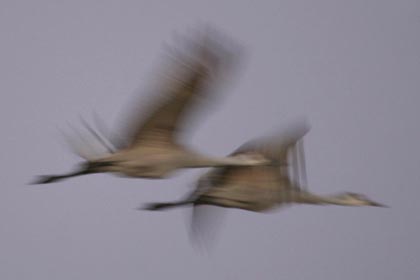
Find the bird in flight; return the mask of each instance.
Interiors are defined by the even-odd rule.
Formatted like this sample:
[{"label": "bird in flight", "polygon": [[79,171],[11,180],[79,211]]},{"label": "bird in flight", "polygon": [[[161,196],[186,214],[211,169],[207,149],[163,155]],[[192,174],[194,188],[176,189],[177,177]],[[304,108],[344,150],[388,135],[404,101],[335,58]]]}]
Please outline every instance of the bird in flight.
[{"label": "bird in flight", "polygon": [[234,208],[258,212],[265,212],[279,207],[286,204],[296,203],[301,204],[326,205],[328,204],[348,206],[373,206],[384,207],[386,206],[369,199],[365,195],[347,192],[325,196],[312,193],[305,188],[290,175],[290,166],[288,159],[298,143],[308,131],[309,127],[306,122],[300,122],[292,125],[274,137],[251,141],[244,144],[235,151],[231,156],[245,155],[249,153],[258,154],[270,160],[272,164],[261,166],[236,167],[230,166],[214,168],[200,177],[195,191],[182,200],[173,202],[148,204],[142,209],[153,210],[159,210],[192,204],[195,208],[201,205],[213,205],[228,208]]},{"label": "bird in flight", "polygon": [[[108,152],[98,157],[94,157],[78,154],[86,160],[78,165],[76,170],[67,174],[39,176],[33,184],[41,184],[50,183],[67,178],[88,174],[110,172],[129,177],[150,178],[165,178],[169,176],[175,171],[182,168],[192,168],[226,166],[246,166],[263,165],[269,162],[266,158],[258,153],[239,154],[226,157],[216,157],[204,155],[185,146],[180,139],[180,135],[187,127],[193,111],[197,111],[198,103],[202,103],[211,93],[210,86],[214,84],[219,72],[223,71],[226,63],[232,58],[232,53],[223,48],[221,42],[212,39],[210,33],[189,42],[188,55],[176,53],[174,67],[171,68],[171,72],[160,85],[161,89],[154,92],[153,103],[139,112],[135,112],[134,116],[129,122],[129,130],[126,134],[124,143],[108,148]],[[92,128],[88,127],[89,131],[104,144],[101,138]],[[139,113],[143,113],[142,117],[138,117]]]}]

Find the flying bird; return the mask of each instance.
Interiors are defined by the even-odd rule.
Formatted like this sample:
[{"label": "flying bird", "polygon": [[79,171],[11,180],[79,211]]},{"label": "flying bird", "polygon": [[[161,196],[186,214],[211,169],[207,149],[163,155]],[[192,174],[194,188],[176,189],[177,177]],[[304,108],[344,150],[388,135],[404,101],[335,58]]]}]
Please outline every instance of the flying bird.
[{"label": "flying bird", "polygon": [[[108,151],[99,157],[78,153],[86,160],[78,165],[75,171],[61,175],[53,175],[39,176],[34,183],[39,184],[51,183],[66,178],[95,173],[111,172],[123,176],[145,178],[165,178],[169,176],[175,171],[182,168],[194,168],[224,166],[249,166],[267,164],[268,160],[257,153],[241,154],[225,157],[216,157],[204,155],[185,146],[179,136],[185,131],[191,118],[192,112],[196,112],[199,104],[211,95],[211,87],[232,59],[234,53],[222,48],[221,41],[213,40],[208,33],[199,38],[188,42],[189,49],[183,53],[176,53],[173,66],[170,73],[160,85],[161,89],[154,92],[152,103],[146,104],[140,112],[134,112],[134,116],[129,122],[129,129],[125,135],[125,141],[109,146],[95,130],[88,126],[88,130],[105,146]],[[141,117],[137,116],[141,113]]]},{"label": "flying bird", "polygon": [[195,207],[202,205],[213,205],[228,208],[235,208],[257,212],[265,212],[290,203],[322,205],[330,204],[348,206],[385,206],[372,200],[361,194],[347,192],[325,196],[312,193],[301,186],[298,180],[294,180],[290,174],[290,165],[287,160],[291,152],[296,148],[297,144],[308,131],[310,126],[303,122],[289,126],[286,130],[274,137],[251,141],[238,148],[231,156],[245,155],[249,153],[258,154],[270,160],[272,164],[261,166],[235,167],[226,167],[214,168],[200,177],[198,181],[196,190],[185,199],[179,201],[164,203],[152,203],[147,205],[142,209],[153,210],[158,210],[191,204]]}]

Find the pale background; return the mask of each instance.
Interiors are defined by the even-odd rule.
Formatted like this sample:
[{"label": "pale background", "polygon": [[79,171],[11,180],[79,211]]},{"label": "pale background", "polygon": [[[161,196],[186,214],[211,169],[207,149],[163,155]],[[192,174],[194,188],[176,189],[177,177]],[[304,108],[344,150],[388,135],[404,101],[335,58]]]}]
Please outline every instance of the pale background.
[{"label": "pale background", "polygon": [[[241,1],[237,0],[209,1],[21,1],[3,0],[0,5],[0,101],[2,186],[0,190],[0,279],[8,279],[353,279],[420,279],[420,206],[418,202],[420,194],[419,106],[420,102],[420,1],[359,0],[351,1]],[[229,211],[214,246],[208,252],[192,247],[188,235],[189,209],[152,213],[133,210],[144,202],[176,199],[188,191],[192,182],[202,171],[184,171],[171,180],[152,181],[120,178],[107,175],[91,175],[45,186],[31,186],[27,184],[36,174],[68,172],[79,159],[65,148],[58,129],[67,129],[68,121],[77,127],[79,114],[89,117],[94,109],[110,125],[135,91],[147,82],[163,51],[163,42],[171,43],[174,32],[185,32],[202,22],[209,23],[242,44],[247,55],[239,74],[224,93],[226,97],[215,111],[196,126],[190,142],[209,154],[222,155],[229,153],[244,141],[271,131],[277,126],[300,116],[307,116],[313,127],[305,140],[308,175],[311,191],[329,193],[345,190],[362,193],[392,208],[350,208],[335,206],[296,206],[269,214],[261,214],[235,210]]]}]

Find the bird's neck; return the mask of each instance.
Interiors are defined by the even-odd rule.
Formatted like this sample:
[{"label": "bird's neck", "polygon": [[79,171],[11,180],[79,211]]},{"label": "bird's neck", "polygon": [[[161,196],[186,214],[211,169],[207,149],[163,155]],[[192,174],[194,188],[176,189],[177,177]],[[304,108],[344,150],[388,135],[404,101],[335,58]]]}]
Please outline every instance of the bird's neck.
[{"label": "bird's neck", "polygon": [[323,196],[314,194],[307,192],[301,192],[299,196],[295,199],[295,202],[310,204],[324,204],[345,205],[352,205],[354,204],[350,201],[338,195],[327,195]]},{"label": "bird's neck", "polygon": [[223,157],[215,157],[203,155],[195,153],[191,156],[191,159],[192,167],[209,167],[232,166],[251,166],[260,165],[264,164],[263,160],[260,164],[258,161],[249,159],[250,158],[242,157],[231,156]]}]

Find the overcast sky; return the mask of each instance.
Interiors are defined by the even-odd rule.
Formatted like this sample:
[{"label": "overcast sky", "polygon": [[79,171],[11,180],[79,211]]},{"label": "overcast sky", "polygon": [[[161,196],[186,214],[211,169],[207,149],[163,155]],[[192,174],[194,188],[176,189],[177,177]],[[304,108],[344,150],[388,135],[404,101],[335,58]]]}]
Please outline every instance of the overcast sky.
[{"label": "overcast sky", "polygon": [[[420,86],[420,3],[416,0],[298,1],[294,0],[262,1],[219,0],[207,1],[141,1],[57,0],[22,1],[2,0],[0,6],[0,102],[2,186],[0,192],[0,279],[204,279],[338,279],[417,280],[420,275],[420,203],[420,128],[419,124]],[[224,91],[225,98],[195,128],[189,142],[204,152],[215,155],[227,154],[247,140],[267,133],[295,118],[307,116],[313,128],[305,139],[308,178],[311,191],[323,194],[346,191],[363,193],[376,201],[388,204],[391,208],[361,208],[299,205],[265,214],[228,210],[216,242],[208,253],[191,245],[188,234],[189,208],[160,212],[141,212],[133,209],[146,202],[172,200],[184,195],[202,170],[184,171],[169,180],[126,179],[108,175],[92,175],[48,185],[28,186],[34,175],[67,172],[80,160],[65,147],[58,129],[69,130],[68,122],[78,128],[78,115],[89,117],[94,110],[111,126],[132,95],[147,84],[164,52],[164,43],[172,43],[174,32],[185,33],[201,22],[206,22],[228,35],[244,47],[246,55],[238,74]]]}]

